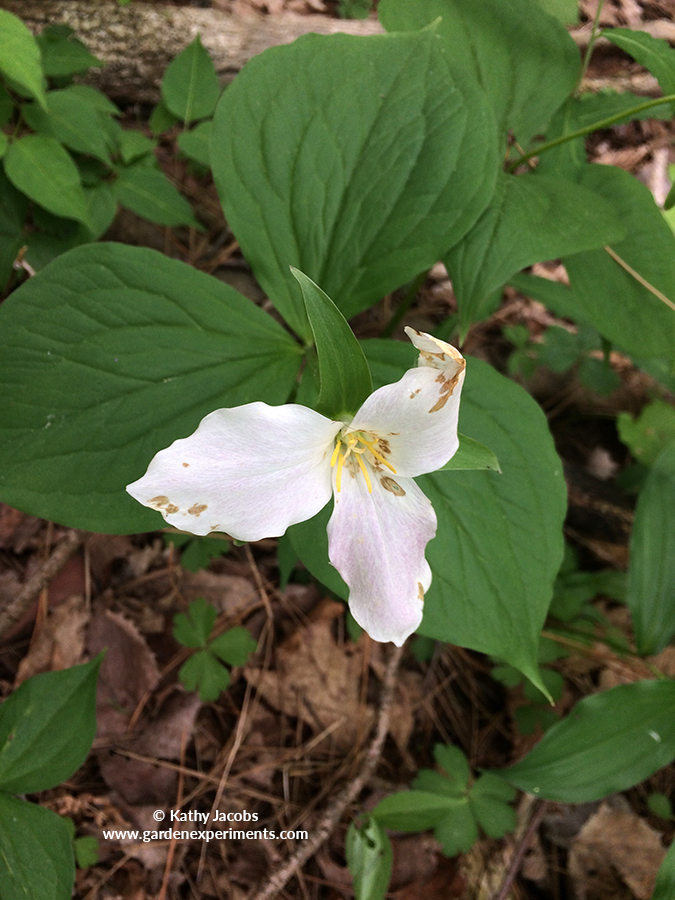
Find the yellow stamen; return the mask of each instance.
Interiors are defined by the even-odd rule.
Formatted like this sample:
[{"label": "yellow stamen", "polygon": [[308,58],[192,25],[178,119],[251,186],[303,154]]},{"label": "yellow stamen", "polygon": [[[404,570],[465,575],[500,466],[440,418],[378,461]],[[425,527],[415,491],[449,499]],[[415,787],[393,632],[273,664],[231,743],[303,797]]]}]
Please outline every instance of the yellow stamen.
[{"label": "yellow stamen", "polygon": [[366,481],[369,493],[372,493],[372,484],[363,461],[361,455],[356,456],[357,461]]},{"label": "yellow stamen", "polygon": [[342,443],[338,440],[336,443],[334,450],[331,457],[330,464],[331,468],[334,467],[337,459],[341,444]]},{"label": "yellow stamen", "polygon": [[[343,465],[347,454],[340,453],[338,457],[336,477],[336,489],[338,493],[341,491],[341,477]],[[337,447],[341,447],[341,443],[338,443]]]},{"label": "yellow stamen", "polygon": [[384,456],[377,451],[374,447],[374,442],[369,441],[361,437],[361,443],[363,443],[374,456],[395,474],[397,474],[396,469],[386,460]]}]

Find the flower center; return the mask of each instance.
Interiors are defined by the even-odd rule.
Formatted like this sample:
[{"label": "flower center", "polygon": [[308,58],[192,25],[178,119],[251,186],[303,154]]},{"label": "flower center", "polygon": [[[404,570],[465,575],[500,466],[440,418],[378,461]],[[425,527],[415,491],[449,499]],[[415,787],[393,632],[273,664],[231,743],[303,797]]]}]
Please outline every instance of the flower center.
[{"label": "flower center", "polygon": [[396,475],[396,469],[388,462],[383,454],[383,448],[377,437],[371,433],[360,431],[346,433],[343,431],[338,435],[330,464],[332,469],[337,466],[336,475],[336,488],[337,492],[341,491],[342,470],[345,463],[350,458],[356,461],[365,479],[369,493],[372,493],[372,483],[363,458],[365,454],[369,454],[373,459],[368,461],[378,469],[383,465]]}]

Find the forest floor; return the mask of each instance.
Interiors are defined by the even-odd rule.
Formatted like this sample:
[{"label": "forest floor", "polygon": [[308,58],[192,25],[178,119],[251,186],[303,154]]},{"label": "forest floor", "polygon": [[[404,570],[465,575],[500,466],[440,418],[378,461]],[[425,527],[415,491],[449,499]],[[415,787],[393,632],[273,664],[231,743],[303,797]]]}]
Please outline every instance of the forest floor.
[{"label": "forest floor", "polygon": [[[104,839],[103,830],[157,830],[156,809],[242,814],[235,827],[317,833],[325,812],[345,785],[358,785],[380,705],[390,646],[348,637],[344,606],[297,568],[283,591],[275,539],[237,548],[223,538],[221,553],[200,560],[198,545],[172,545],[170,532],[124,537],[73,532],[0,505],[0,604],[32,584],[34,601],[27,614],[0,642],[0,695],[5,696],[29,676],[81,663],[107,646],[99,687],[97,736],[87,764],[67,783],[31,799],[74,820],[77,834],[98,839],[98,861],[77,871],[77,900],[164,898],[248,899],[294,853],[298,840],[152,841]],[[543,406],[565,465],[571,502],[565,531],[571,553],[556,590],[585,592],[597,615],[595,629],[577,642],[560,639],[561,655],[547,666],[562,676],[562,690],[553,710],[493,677],[494,662],[468,650],[412,639],[406,647],[394,690],[385,744],[374,773],[307,863],[273,897],[335,899],[353,897],[343,846],[348,823],[390,793],[408,786],[420,768],[433,766],[432,746],[439,742],[460,745],[474,769],[504,767],[523,755],[541,737],[543,724],[567,713],[579,697],[647,676],[646,664],[613,648],[631,644],[630,617],[620,599],[634,500],[619,478],[632,459],[616,433],[618,412],[637,414],[652,395],[654,383],[617,352],[610,359],[614,380],[604,394],[582,382],[578,364],[559,374],[540,362],[541,336],[550,325],[573,327],[509,288],[497,313],[470,331],[462,352],[483,358],[519,379]],[[673,823],[650,812],[648,795],[675,792],[675,767],[670,766],[643,785],[599,803],[568,807],[519,796],[517,831],[501,840],[482,837],[469,853],[446,859],[432,833],[393,834],[394,868],[390,891],[399,900],[470,898],[553,900],[649,900],[656,871],[673,836]],[[160,145],[160,161],[211,226],[204,237],[153,225],[121,212],[109,237],[166,251],[228,282],[263,306],[267,303],[228,232],[210,179],[189,173],[170,134]],[[216,606],[220,630],[243,624],[259,642],[247,666],[233,669],[231,685],[216,702],[205,703],[178,682],[178,671],[188,654],[173,637],[173,618],[199,597]],[[675,161],[672,126],[648,120],[600,132],[588,142],[592,159],[626,168],[648,184],[661,204],[668,189],[667,166]],[[438,264],[420,290],[405,322],[430,332],[457,308],[446,271]],[[672,0],[615,0],[607,3],[602,24],[635,27],[646,19],[675,19]],[[213,5],[238,13],[281,15],[286,11],[337,14],[337,6],[325,0],[213,0]],[[402,298],[393,295],[353,322],[358,337],[381,336]],[[642,71],[626,57],[599,53],[590,74],[629,74]],[[667,649],[652,663],[675,678],[675,653]],[[149,110],[137,107],[126,110],[128,121],[138,128]],[[534,270],[551,278],[565,277],[561,267],[551,264]],[[54,574],[54,557],[67,542],[66,559]],[[592,13],[590,0],[582,5],[582,22]]]}]

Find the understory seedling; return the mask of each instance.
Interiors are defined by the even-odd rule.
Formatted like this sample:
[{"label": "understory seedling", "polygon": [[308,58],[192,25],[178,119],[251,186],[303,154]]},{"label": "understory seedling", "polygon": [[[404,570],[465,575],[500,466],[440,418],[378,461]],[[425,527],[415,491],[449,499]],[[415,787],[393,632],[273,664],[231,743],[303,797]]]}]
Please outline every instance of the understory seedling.
[{"label": "understory seedling", "polygon": [[181,667],[178,676],[188,691],[198,691],[202,702],[214,702],[230,683],[230,673],[228,666],[244,666],[255,649],[256,641],[245,628],[237,627],[212,637],[213,630],[217,616],[217,608],[200,598],[190,603],[187,613],[180,613],[175,616],[173,633],[177,641],[187,648],[198,648]]}]

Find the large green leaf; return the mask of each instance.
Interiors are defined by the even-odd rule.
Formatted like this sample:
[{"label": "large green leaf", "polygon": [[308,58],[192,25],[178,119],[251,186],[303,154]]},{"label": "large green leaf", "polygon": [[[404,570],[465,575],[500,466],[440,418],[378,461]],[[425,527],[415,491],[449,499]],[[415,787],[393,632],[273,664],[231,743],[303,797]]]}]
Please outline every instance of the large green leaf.
[{"label": "large green leaf", "polygon": [[190,434],[209,411],[265,398],[268,403],[283,403],[290,393],[301,359],[301,350],[276,322],[227,285],[153,251],[114,244],[81,246],[60,257],[15,292],[0,308],[0,495],[3,501],[35,514],[94,531],[131,532],[161,526],[163,519],[125,494],[124,486],[142,475],[154,454],[177,438]]},{"label": "large green leaf", "polygon": [[564,26],[533,0],[413,0],[382,0],[378,8],[381,22],[388,31],[404,31],[421,28],[441,18],[438,28],[450,52],[453,70],[482,85],[494,109],[503,136],[510,128],[522,146],[543,129],[550,117],[574,88],[579,74],[579,53]]},{"label": "large green leaf", "polygon": [[486,308],[486,300],[515,272],[534,263],[585,250],[595,249],[624,238],[627,232],[623,221],[610,203],[593,191],[562,178],[534,175],[517,176],[502,174],[497,183],[497,189],[490,205],[465,238],[444,258],[459,302],[460,322],[464,333],[473,322],[485,318],[492,310]]},{"label": "large green leaf", "polygon": [[31,199],[54,214],[79,221],[91,228],[87,206],[77,167],[63,146],[53,136],[41,135],[27,135],[12,141],[4,157],[5,172],[12,183]]},{"label": "large green leaf", "polygon": [[71,900],[75,870],[71,836],[65,821],[49,809],[10,796],[0,792],[0,895],[7,900]]},{"label": "large green leaf", "polygon": [[625,790],[646,779],[675,758],[675,682],[667,679],[622,685],[581,699],[567,717],[550,728],[539,743],[519,763],[497,773],[512,785],[545,799],[565,803],[589,802]]},{"label": "large green leaf", "polygon": [[8,77],[44,106],[45,102],[43,73],[39,46],[30,31],[16,16],[5,10],[0,10],[0,73]]},{"label": "large green leaf", "polygon": [[[537,662],[538,638],[552,594],[552,587],[563,553],[562,524],[566,506],[566,492],[560,464],[543,413],[524,390],[477,359],[470,359],[459,412],[462,431],[484,443],[497,454],[502,474],[492,471],[444,471],[416,479],[435,507],[439,522],[437,536],[428,546],[427,557],[433,573],[433,581],[425,599],[425,614],[419,633],[504,658],[538,683]],[[296,552],[312,573],[342,597],[348,596],[345,584],[328,562],[325,529],[331,509],[330,505],[313,519],[288,530]],[[402,343],[380,340],[363,342],[376,386],[397,380],[414,362],[414,350]]]},{"label": "large green leaf", "polygon": [[292,273],[300,285],[317,351],[320,388],[317,410],[327,416],[341,420],[346,415],[353,416],[372,390],[372,381],[369,368],[361,347],[345,319],[330,298],[303,273],[293,268]]},{"label": "large green leaf", "polygon": [[288,323],[308,340],[311,336],[302,301],[288,269],[292,264],[322,287],[348,319],[431,265],[470,228],[490,199],[498,166],[496,135],[492,117],[477,87],[450,74],[450,54],[432,30],[421,33],[362,37],[306,35],[292,44],[271,49],[251,59],[224,94],[214,117],[211,157],[215,180],[228,220],[260,282]]},{"label": "large green leaf", "polygon": [[[591,325],[620,348],[637,356],[664,356],[670,359],[675,358],[675,311],[641,283],[604,250],[592,250],[563,258],[571,282],[566,304],[555,311]],[[628,236],[623,240],[611,243],[611,249],[644,280],[675,304],[675,237],[665,221],[649,190],[629,173],[612,166],[591,165],[584,170],[583,184],[600,194],[613,204],[628,226]]]},{"label": "large green leaf", "polygon": [[647,655],[656,654],[669,644],[675,633],[675,443],[662,451],[646,479],[638,500],[630,545],[630,563],[627,586],[627,599],[632,615],[638,652]]},{"label": "large green leaf", "polygon": [[96,729],[95,701],[97,677],[102,658],[98,658],[89,663],[64,670],[37,675],[23,683],[0,707],[0,790],[16,793],[33,793],[53,787],[70,777],[83,763],[90,749]]}]

